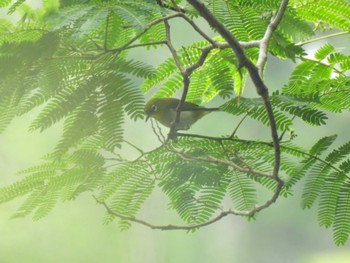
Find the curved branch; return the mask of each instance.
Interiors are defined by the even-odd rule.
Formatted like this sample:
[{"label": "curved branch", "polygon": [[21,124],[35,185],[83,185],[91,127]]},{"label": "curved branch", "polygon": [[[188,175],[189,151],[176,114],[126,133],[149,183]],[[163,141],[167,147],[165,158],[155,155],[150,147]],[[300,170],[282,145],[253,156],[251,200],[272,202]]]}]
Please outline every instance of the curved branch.
[{"label": "curved branch", "polygon": [[[212,27],[216,29],[221,36],[226,40],[234,52],[239,62],[241,67],[246,67],[259,95],[261,96],[264,101],[265,107],[268,114],[270,124],[271,134],[275,151],[275,161],[273,173],[273,176],[277,182],[278,186],[276,190],[277,195],[273,197],[273,201],[275,201],[281,190],[283,186],[283,182],[278,176],[280,164],[280,148],[278,135],[276,126],[276,122],[274,116],[272,106],[268,94],[268,90],[259,73],[258,70],[251,60],[248,59],[245,54],[243,49],[233,34],[220,22],[217,19],[209,10],[205,5],[198,0],[187,0],[200,14]],[[278,21],[279,17],[272,25],[271,28],[273,28]]]},{"label": "curved branch", "polygon": [[209,10],[204,4],[197,0],[187,0],[213,28],[215,28],[220,35],[226,40],[228,44],[232,49],[236,56],[239,62],[239,67],[246,67],[256,88],[259,95],[263,96],[268,94],[268,90],[258,73],[257,69],[251,60],[249,60],[245,54],[243,49],[239,42],[231,32],[219,21],[217,19]]},{"label": "curved branch", "polygon": [[203,223],[188,225],[156,225],[143,220],[121,214],[114,211],[104,202],[99,200],[93,195],[93,197],[96,201],[99,204],[103,205],[105,208],[108,214],[112,215],[121,219],[143,225],[152,229],[165,230],[191,230],[202,227],[207,226],[216,222],[230,214],[236,215],[240,215],[242,214],[231,210],[223,211],[218,215],[212,219]]}]

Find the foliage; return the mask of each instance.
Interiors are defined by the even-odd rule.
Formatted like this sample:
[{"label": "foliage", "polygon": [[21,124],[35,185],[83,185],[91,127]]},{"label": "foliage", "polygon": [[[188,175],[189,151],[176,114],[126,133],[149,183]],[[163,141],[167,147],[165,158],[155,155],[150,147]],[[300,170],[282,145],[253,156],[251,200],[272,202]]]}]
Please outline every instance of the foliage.
[{"label": "foliage", "polygon": [[[63,122],[63,133],[53,152],[43,158],[44,162],[20,172],[23,178],[11,185],[0,188],[0,204],[22,196],[26,198],[13,217],[21,217],[31,214],[35,220],[47,215],[58,201],[74,200],[81,193],[92,192],[115,213],[106,212],[105,223],[111,222],[120,214],[124,216],[119,222],[122,229],[129,228],[131,219],[135,219],[139,210],[155,189],[159,189],[168,197],[169,209],[173,209],[186,224],[196,229],[222,211],[223,199],[229,198],[236,214],[252,216],[257,203],[262,203],[259,193],[264,189],[273,194],[277,186],[276,178],[271,177],[275,161],[275,150],[271,142],[262,138],[243,139],[236,136],[235,132],[226,136],[210,137],[196,135],[178,136],[177,140],[164,143],[162,135],[155,129],[162,144],[148,153],[125,139],[126,122],[143,119],[144,94],[152,92],[154,97],[170,97],[182,91],[184,83],[178,64],[188,68],[202,62],[191,74],[187,100],[197,103],[208,102],[218,97],[225,101],[219,109],[235,116],[249,117],[259,124],[270,126],[266,103],[260,98],[243,97],[248,73],[220,35],[215,36],[211,41],[207,38],[182,47],[155,68],[133,57],[132,49],[140,48],[151,53],[161,46],[169,46],[166,19],[177,13],[174,1],[164,1],[163,6],[152,0],[110,0],[43,1],[43,9],[33,10],[22,1],[8,1],[0,2],[1,7],[8,7],[9,13],[19,12],[21,19],[16,24],[4,19],[0,20],[0,131],[4,130],[14,118],[40,107],[40,111],[29,127],[31,131],[43,131],[59,122]],[[290,196],[296,183],[305,177],[302,198],[302,208],[311,208],[317,201],[319,225],[333,228],[335,244],[344,244],[349,237],[350,186],[350,141],[339,147],[332,146],[337,135],[322,137],[308,150],[294,142],[296,120],[301,120],[305,126],[325,126],[332,113],[341,113],[350,109],[350,57],[328,43],[318,48],[313,56],[305,56],[302,41],[312,41],[314,34],[332,29],[348,31],[350,27],[350,6],[347,0],[304,0],[290,2],[281,22],[269,42],[269,54],[277,58],[298,61],[284,86],[271,94],[269,98],[273,107],[277,129],[281,135],[281,154],[280,177],[285,181],[281,195]],[[206,0],[206,4],[218,20],[243,44],[261,39],[281,2],[277,0],[221,1]],[[200,13],[187,3],[178,16],[195,22]],[[259,57],[259,46],[246,46],[245,55],[256,64]],[[140,155],[129,161],[122,153],[126,147],[133,147]],[[211,48],[205,56],[206,49],[214,43],[222,44]],[[283,138],[289,133],[290,139]]]}]

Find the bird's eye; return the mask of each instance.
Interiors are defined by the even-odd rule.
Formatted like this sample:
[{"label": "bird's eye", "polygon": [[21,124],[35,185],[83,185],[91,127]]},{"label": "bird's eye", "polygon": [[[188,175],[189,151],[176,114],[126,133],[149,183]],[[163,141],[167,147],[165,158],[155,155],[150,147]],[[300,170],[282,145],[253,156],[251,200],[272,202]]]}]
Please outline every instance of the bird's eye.
[{"label": "bird's eye", "polygon": [[157,111],[158,107],[156,105],[152,105],[151,108],[152,112],[153,112]]}]

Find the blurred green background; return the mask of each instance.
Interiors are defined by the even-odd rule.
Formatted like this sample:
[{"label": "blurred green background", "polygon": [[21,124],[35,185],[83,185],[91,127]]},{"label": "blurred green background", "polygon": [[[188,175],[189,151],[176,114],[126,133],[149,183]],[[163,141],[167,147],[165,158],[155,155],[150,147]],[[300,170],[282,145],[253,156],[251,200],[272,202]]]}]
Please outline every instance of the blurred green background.
[{"label": "blurred green background", "polygon": [[[121,232],[116,223],[102,225],[102,218],[105,212],[103,207],[96,204],[90,194],[84,194],[73,202],[59,203],[55,209],[45,218],[35,222],[29,217],[22,219],[9,219],[23,200],[17,200],[0,206],[0,263],[44,263],[69,262],[174,263],[249,262],[320,263],[350,263],[350,243],[342,247],[337,247],[333,244],[331,231],[318,227],[316,212],[312,210],[303,211],[300,207],[300,190],[302,183],[296,185],[295,196],[287,199],[281,197],[277,203],[259,214],[256,221],[248,222],[243,218],[231,216],[193,233],[188,233],[181,231],[167,231],[152,230],[140,225],[133,225],[130,230]],[[26,130],[36,114],[32,112],[14,121],[6,131],[0,135],[0,187],[5,186],[21,178],[16,172],[40,162],[41,157],[52,150],[61,135],[61,126],[57,125],[42,133],[36,132],[30,133]],[[297,142],[306,147],[315,142],[315,133],[317,137],[339,133],[338,146],[350,139],[349,130],[349,112],[341,115],[331,115],[327,126],[320,128],[310,128],[301,123],[297,125]],[[159,224],[180,223],[173,212],[167,210],[167,201],[163,193],[155,193],[146,203],[138,217]],[[204,118],[191,128],[191,133],[218,135],[229,133],[235,127],[236,119],[224,113],[215,113]],[[127,123],[126,128],[127,139],[146,150],[156,147],[159,143],[149,124],[140,121]],[[266,75],[266,82],[272,90],[280,88],[286,81],[294,64],[270,58]],[[139,49],[134,51],[133,55],[155,65],[169,56],[169,51],[165,49],[147,51]],[[177,47],[196,40],[195,35],[188,31],[184,40],[183,24],[173,24],[174,33],[173,38]],[[254,128],[252,122],[248,122],[238,131],[238,136],[246,138],[255,138],[270,134],[267,128],[263,130]],[[350,36],[329,39],[337,47],[346,49],[345,53],[350,53],[349,46]],[[255,89],[248,83],[244,96],[255,96]],[[321,43],[306,46],[309,53]],[[125,149],[124,154],[130,156],[136,154]],[[221,102],[214,100],[213,105]],[[4,16],[5,12],[1,12],[0,16]]]}]

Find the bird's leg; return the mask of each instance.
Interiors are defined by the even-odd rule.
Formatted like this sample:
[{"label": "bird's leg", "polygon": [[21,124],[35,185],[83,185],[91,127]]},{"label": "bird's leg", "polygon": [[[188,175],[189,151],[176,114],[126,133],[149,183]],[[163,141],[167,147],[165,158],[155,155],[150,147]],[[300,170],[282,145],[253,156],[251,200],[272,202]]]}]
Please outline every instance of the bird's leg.
[{"label": "bird's leg", "polygon": [[170,129],[168,136],[167,141],[171,140],[175,142],[179,141],[178,140],[177,131],[177,129]]}]

